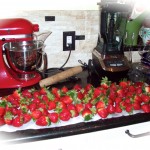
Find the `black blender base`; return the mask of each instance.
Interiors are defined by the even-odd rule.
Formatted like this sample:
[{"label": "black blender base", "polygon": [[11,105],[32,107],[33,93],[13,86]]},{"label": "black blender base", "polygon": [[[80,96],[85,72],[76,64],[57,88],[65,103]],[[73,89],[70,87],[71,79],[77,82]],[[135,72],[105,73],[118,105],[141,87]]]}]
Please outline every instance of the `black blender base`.
[{"label": "black blender base", "polygon": [[128,74],[129,70],[114,72],[112,72],[103,70],[101,66],[100,67],[100,63],[95,63],[97,62],[93,61],[93,72],[98,76],[100,80],[104,77],[107,77],[110,81],[115,82],[121,81],[121,80],[125,78],[128,79]]}]

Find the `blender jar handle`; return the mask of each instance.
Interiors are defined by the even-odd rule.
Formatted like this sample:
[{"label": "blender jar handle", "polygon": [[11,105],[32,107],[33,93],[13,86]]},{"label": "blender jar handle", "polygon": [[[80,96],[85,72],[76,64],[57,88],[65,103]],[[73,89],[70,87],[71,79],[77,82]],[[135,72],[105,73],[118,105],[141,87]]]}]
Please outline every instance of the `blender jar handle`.
[{"label": "blender jar handle", "polygon": [[[40,51],[38,52],[40,56],[41,55],[38,59],[37,61],[36,70],[38,71],[44,76],[47,69],[48,63],[47,58],[47,54],[43,51]],[[42,68],[42,66],[43,66],[43,67]]]}]

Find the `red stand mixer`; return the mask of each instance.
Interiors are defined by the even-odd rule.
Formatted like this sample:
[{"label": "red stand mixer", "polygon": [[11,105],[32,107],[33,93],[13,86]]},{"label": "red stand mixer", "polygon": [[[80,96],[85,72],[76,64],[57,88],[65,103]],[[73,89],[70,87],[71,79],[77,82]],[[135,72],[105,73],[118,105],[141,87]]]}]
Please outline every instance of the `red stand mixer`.
[{"label": "red stand mixer", "polygon": [[12,88],[25,87],[33,85],[37,83],[41,80],[41,74],[37,71],[37,67],[41,66],[41,60],[42,50],[44,46],[44,42],[39,40],[35,40],[34,32],[38,32],[39,30],[39,25],[37,24],[33,24],[29,21],[25,19],[21,18],[13,18],[11,19],[0,19],[0,89]]}]

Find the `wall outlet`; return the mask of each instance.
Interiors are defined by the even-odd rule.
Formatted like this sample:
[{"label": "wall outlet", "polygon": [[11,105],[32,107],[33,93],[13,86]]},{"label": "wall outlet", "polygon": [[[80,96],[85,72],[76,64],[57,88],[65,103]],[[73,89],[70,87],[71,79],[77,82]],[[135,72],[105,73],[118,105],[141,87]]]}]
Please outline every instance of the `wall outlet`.
[{"label": "wall outlet", "polygon": [[75,50],[75,31],[66,31],[68,32],[63,32],[63,51],[66,51]]}]

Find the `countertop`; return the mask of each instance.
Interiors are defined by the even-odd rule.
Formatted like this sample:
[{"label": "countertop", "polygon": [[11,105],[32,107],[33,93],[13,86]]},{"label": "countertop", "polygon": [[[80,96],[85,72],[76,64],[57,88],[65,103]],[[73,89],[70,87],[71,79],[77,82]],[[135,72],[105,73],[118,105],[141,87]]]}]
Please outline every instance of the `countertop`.
[{"label": "countertop", "polygon": [[[97,131],[111,129],[124,126],[131,125],[144,122],[150,121],[150,115],[145,113],[139,113],[133,115],[117,117],[118,118],[101,119],[91,122],[85,122],[59,127],[52,128],[36,129],[37,130],[33,129],[24,130],[13,132],[5,132],[1,131],[0,134],[0,142],[5,143],[13,144],[16,143],[22,143],[36,141],[50,139],[74,135],[82,134]],[[63,81],[59,83],[52,86],[50,87],[61,87],[65,85],[69,88],[70,88],[74,87],[72,86],[78,83],[84,87],[87,83],[92,83],[95,87],[99,85],[101,78],[94,73],[90,73],[90,74],[86,71],[81,72],[83,73],[78,74],[78,75]],[[115,76],[114,79],[116,80]]]}]

